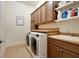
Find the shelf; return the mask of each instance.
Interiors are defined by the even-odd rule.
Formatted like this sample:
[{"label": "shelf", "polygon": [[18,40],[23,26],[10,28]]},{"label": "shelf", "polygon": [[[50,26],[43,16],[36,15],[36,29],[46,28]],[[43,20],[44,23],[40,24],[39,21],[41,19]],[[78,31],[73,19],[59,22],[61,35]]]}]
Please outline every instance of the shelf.
[{"label": "shelf", "polygon": [[55,9],[55,10],[59,11],[57,10],[61,10],[69,8],[74,7],[78,4],[79,4],[79,1],[73,2],[75,1],[70,1],[72,2],[69,2]]},{"label": "shelf", "polygon": [[58,20],[60,19],[56,20],[55,21],[55,22],[60,21],[65,21],[70,19],[68,18],[64,18],[66,19],[62,19]]},{"label": "shelf", "polygon": [[79,16],[75,16],[73,17],[68,18],[57,20],[54,21],[56,22],[61,21],[65,21],[69,20],[73,21],[71,20],[78,19],[79,21]]}]

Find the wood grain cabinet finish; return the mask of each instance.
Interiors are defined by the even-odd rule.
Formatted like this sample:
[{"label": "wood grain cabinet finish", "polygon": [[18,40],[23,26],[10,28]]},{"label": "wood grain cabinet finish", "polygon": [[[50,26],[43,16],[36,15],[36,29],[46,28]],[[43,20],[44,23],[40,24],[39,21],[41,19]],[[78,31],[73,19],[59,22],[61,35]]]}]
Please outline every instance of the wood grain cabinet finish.
[{"label": "wood grain cabinet finish", "polygon": [[79,59],[79,55],[76,54],[71,52],[64,49],[61,50],[62,56],[62,58],[77,58],[78,57]]},{"label": "wood grain cabinet finish", "polygon": [[57,8],[58,3],[55,1],[48,1],[46,4],[46,22],[50,22],[53,21],[53,23],[55,19],[56,21],[57,17],[57,14],[55,10],[56,6]]},{"label": "wood grain cabinet finish", "polygon": [[45,24],[49,22],[54,22],[54,21],[57,17],[57,12],[56,14],[55,9],[58,4],[57,5],[56,1],[46,1],[46,2],[33,12],[31,16],[33,19],[31,20],[34,20],[34,25]]},{"label": "wood grain cabinet finish", "polygon": [[54,6],[53,7],[54,11],[53,9],[54,13],[53,11],[54,17],[53,16],[54,20],[52,21],[57,20],[57,16],[58,12],[54,9],[58,7],[58,5],[59,1],[54,1],[53,4]]},{"label": "wood grain cabinet finish", "polygon": [[59,48],[54,45],[53,45],[49,43],[48,44],[48,58],[56,58],[60,57],[60,55]]},{"label": "wood grain cabinet finish", "polygon": [[35,17],[34,22],[36,26],[38,23],[38,19],[37,15],[38,17],[38,12],[36,11],[34,12],[35,16],[34,19]]},{"label": "wood grain cabinet finish", "polygon": [[53,1],[48,1],[46,4],[46,22],[53,21],[54,19],[54,10],[53,5]]},{"label": "wood grain cabinet finish", "polygon": [[35,16],[33,12],[31,15],[31,21],[34,21],[35,17],[34,19]]},{"label": "wood grain cabinet finish", "polygon": [[31,15],[31,29],[34,29],[34,24],[35,16],[33,12]]},{"label": "wood grain cabinet finish", "polygon": [[37,14],[38,21],[37,19],[38,24],[42,23],[41,22],[41,9],[40,7],[37,11],[38,16]]},{"label": "wood grain cabinet finish", "polygon": [[41,11],[41,23],[45,23],[46,21],[46,4],[45,4],[40,7]]},{"label": "wood grain cabinet finish", "polygon": [[[79,58],[79,45],[71,44],[72,43],[64,42],[64,41],[61,41],[56,39],[50,39],[50,38],[48,39],[48,56],[49,58],[53,58],[53,57],[59,58],[60,57],[60,58]],[[54,48],[55,50],[52,49]],[[59,49],[58,51],[57,49]],[[57,47],[55,48],[55,47]],[[56,48],[57,48],[57,49]],[[58,56],[59,55],[59,56]]]}]

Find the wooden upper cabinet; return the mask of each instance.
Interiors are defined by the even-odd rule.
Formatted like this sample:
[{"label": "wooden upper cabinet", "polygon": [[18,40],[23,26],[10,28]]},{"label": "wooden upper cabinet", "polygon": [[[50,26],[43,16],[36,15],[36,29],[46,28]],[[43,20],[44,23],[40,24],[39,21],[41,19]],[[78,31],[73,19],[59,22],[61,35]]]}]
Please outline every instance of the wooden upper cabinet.
[{"label": "wooden upper cabinet", "polygon": [[56,20],[57,16],[57,14],[55,10],[55,9],[57,6],[58,5],[56,1],[48,1],[46,4],[46,22],[48,22]]},{"label": "wooden upper cabinet", "polygon": [[38,15],[36,10],[34,13],[35,17],[34,22],[36,26],[38,24],[37,20],[38,22],[38,16],[37,18]]},{"label": "wooden upper cabinet", "polygon": [[46,24],[48,22],[52,21],[52,22],[57,18],[57,14],[55,10],[56,6],[57,8],[58,2],[54,1],[48,1],[46,2],[36,10],[31,14],[33,14],[32,17],[33,19],[31,20],[34,20],[34,23],[35,25],[44,24],[42,23]]},{"label": "wooden upper cabinet", "polygon": [[54,17],[54,21],[55,19],[56,21],[57,17],[58,12],[54,9],[58,7],[58,5],[59,1],[54,1],[54,5],[53,3],[54,7],[53,5],[54,13],[53,11]]},{"label": "wooden upper cabinet", "polygon": [[34,21],[35,17],[34,19],[35,16],[33,12],[31,15],[31,21]]},{"label": "wooden upper cabinet", "polygon": [[35,16],[33,12],[31,15],[31,29],[34,29],[34,22]]},{"label": "wooden upper cabinet", "polygon": [[37,11],[38,16],[37,14],[38,21],[37,19],[38,24],[42,23],[41,22],[41,11],[40,7]]},{"label": "wooden upper cabinet", "polygon": [[41,23],[45,23],[46,21],[46,4],[45,4],[40,7],[41,11]]},{"label": "wooden upper cabinet", "polygon": [[54,15],[53,12],[54,12],[53,9],[54,11],[53,6],[53,1],[48,1],[46,4],[46,22],[52,21],[54,16],[52,15]]}]

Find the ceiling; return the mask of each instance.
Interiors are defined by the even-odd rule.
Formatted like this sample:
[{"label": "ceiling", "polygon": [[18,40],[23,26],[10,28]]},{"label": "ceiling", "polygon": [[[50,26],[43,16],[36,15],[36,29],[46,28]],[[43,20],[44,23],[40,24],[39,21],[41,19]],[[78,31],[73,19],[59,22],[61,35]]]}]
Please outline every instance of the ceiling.
[{"label": "ceiling", "polygon": [[19,1],[19,2],[30,6],[34,6],[40,2],[41,1]]}]

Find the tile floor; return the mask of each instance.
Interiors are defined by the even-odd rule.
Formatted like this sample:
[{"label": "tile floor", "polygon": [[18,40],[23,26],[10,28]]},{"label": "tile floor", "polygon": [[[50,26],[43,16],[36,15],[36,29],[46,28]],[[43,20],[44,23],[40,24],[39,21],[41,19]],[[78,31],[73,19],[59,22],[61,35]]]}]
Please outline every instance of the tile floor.
[{"label": "tile floor", "polygon": [[6,48],[5,55],[4,54],[5,58],[32,58],[32,56],[28,50],[25,45],[21,45],[19,46],[15,46]]}]

